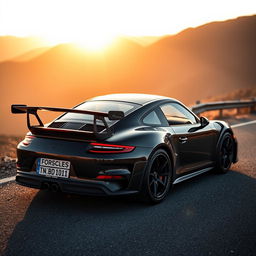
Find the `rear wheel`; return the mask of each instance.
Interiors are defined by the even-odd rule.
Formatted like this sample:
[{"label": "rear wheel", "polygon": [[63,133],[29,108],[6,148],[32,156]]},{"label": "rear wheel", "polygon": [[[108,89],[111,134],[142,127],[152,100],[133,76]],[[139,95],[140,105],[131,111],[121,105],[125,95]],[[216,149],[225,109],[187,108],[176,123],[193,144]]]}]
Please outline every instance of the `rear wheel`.
[{"label": "rear wheel", "polygon": [[154,203],[158,203],[165,199],[167,195],[170,188],[171,178],[172,173],[171,162],[169,157],[166,151],[159,149],[153,153],[149,160],[145,173],[141,192],[140,197],[143,201]]},{"label": "rear wheel", "polygon": [[226,173],[230,168],[233,161],[234,153],[234,141],[231,134],[230,133],[226,133],[223,137],[218,151],[218,157],[215,169],[216,172],[221,173]]}]

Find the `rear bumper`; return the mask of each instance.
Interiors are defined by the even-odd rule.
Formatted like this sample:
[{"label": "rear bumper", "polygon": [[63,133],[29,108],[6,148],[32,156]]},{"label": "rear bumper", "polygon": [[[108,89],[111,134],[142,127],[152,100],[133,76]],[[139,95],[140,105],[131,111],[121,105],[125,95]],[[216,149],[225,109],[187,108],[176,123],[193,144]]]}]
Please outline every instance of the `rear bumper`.
[{"label": "rear bumper", "polygon": [[35,173],[31,173],[19,171],[17,171],[16,180],[17,183],[24,186],[29,187],[40,189],[44,189],[47,186],[55,184],[59,187],[60,191],[67,193],[72,193],[86,195],[105,196],[109,196],[126,195],[135,194],[139,192],[138,190],[132,190],[124,189],[116,182],[109,182],[101,181],[89,180],[70,178],[67,179],[63,178],[56,178],[46,177]]}]

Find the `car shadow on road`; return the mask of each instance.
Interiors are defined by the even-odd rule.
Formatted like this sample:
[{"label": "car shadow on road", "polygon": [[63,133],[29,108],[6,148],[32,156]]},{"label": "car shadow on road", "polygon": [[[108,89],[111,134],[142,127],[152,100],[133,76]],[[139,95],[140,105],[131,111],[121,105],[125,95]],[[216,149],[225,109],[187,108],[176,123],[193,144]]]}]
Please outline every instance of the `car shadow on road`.
[{"label": "car shadow on road", "polygon": [[256,248],[253,240],[256,236],[256,202],[255,198],[256,190],[256,180],[252,178],[234,171],[231,171],[225,175],[217,175],[208,173],[176,185],[165,201],[158,205],[151,206],[123,198],[90,197],[52,193],[45,191],[38,192],[31,203],[22,221],[17,224],[9,240],[4,255],[64,255],[68,254],[77,255],[138,255],[142,254],[153,255],[210,255],[230,255],[252,255]]}]

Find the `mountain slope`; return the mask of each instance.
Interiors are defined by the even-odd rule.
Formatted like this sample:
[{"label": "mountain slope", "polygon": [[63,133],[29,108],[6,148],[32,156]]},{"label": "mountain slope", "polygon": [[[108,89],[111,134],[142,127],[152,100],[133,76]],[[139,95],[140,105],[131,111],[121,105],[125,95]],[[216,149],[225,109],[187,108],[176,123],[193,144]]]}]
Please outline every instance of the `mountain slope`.
[{"label": "mountain slope", "polygon": [[40,55],[41,55],[48,50],[49,50],[50,47],[41,47],[39,48],[38,48],[31,50],[16,57],[11,59],[11,61],[18,62],[23,62],[31,60],[35,58]]},{"label": "mountain slope", "polygon": [[[223,22],[216,22],[204,25],[197,28],[188,29],[174,36],[168,36],[149,46],[144,47],[134,42],[124,38],[117,40],[112,47],[103,53],[99,54],[82,51],[73,45],[59,45],[50,49],[39,56],[25,63],[5,62],[0,65],[1,100],[0,105],[5,121],[0,128],[0,133],[14,133],[18,134],[25,129],[25,119],[21,117],[16,117],[9,114],[9,107],[11,103],[23,103],[37,105],[49,105],[70,107],[92,96],[118,92],[134,92],[160,94],[173,97],[190,104],[199,99],[203,99],[245,87],[251,87],[256,85],[256,54],[255,50],[256,40],[256,16],[249,16]],[[23,123],[17,132],[15,122],[23,119]]]},{"label": "mountain slope", "polygon": [[48,45],[40,39],[35,37],[17,38],[19,37],[9,36],[3,36],[1,37],[0,38],[0,62],[10,60],[27,52],[32,50],[33,49],[43,47]]},{"label": "mountain slope", "polygon": [[162,39],[150,47],[149,52],[156,52],[157,57],[161,60],[165,62],[167,69],[173,70],[171,63],[170,58],[174,59],[174,63],[177,68],[172,80],[175,83],[181,82],[180,86],[188,87],[189,82],[195,90],[199,98],[204,98],[212,95],[206,95],[202,88],[209,88],[208,93],[215,94],[225,93],[226,91],[245,86],[251,86],[256,84],[256,32],[256,16],[250,16],[248,17],[241,17],[234,20],[230,20],[223,22],[215,22],[192,29],[188,29],[175,36]]}]

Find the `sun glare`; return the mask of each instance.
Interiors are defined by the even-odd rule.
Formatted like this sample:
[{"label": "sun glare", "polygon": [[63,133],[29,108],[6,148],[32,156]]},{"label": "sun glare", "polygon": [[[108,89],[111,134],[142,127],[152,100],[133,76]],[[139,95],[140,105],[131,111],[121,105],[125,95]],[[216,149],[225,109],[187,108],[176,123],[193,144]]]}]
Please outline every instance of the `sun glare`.
[{"label": "sun glare", "polygon": [[82,50],[94,52],[99,52],[103,51],[111,45],[112,43],[118,36],[113,33],[101,33],[101,31],[94,31],[94,33],[67,33],[65,30],[62,34],[60,30],[58,34],[47,33],[44,37],[46,43],[52,46],[59,44],[68,43],[74,44],[75,45]]},{"label": "sun glare", "polygon": [[94,34],[96,35],[85,37],[83,38],[82,36],[78,37],[67,38],[63,37],[53,38],[55,37],[45,37],[48,44],[53,45],[61,44],[66,43],[71,43],[75,45],[77,47],[82,50],[94,52],[99,52],[103,51],[109,47],[111,45],[115,38],[115,36],[109,36],[98,34]]},{"label": "sun glare", "polygon": [[114,39],[120,35],[131,36],[162,36],[168,34],[174,34],[186,28],[200,25],[215,20],[222,20],[251,13],[255,13],[256,7],[255,0],[233,1],[211,0],[207,1],[201,0],[188,1],[184,0],[177,1],[163,0],[152,1],[144,0],[129,0],[124,1],[116,0],[110,0],[106,1],[102,0],[38,0],[0,0],[0,35],[33,36],[38,36],[46,39],[51,45],[62,43],[76,43],[81,47],[91,51],[98,51],[107,47]]},{"label": "sun glare", "polygon": [[83,49],[95,52],[103,51],[104,50],[113,42],[114,38],[115,37],[104,37],[100,35],[95,35],[88,38],[75,39],[73,42],[80,48]]}]

